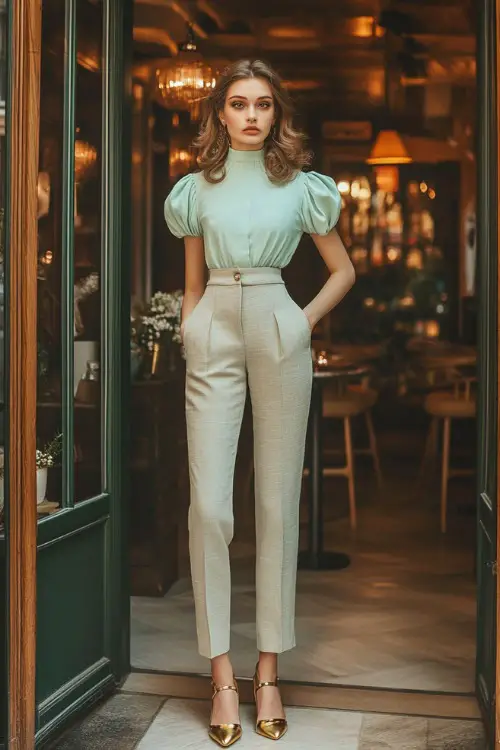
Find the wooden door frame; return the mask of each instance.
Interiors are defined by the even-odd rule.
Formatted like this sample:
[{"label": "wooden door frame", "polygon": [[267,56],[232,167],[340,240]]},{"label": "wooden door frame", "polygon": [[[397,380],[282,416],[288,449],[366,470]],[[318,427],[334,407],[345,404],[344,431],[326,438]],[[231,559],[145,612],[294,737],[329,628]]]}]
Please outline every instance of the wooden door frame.
[{"label": "wooden door frame", "polygon": [[[496,607],[496,661],[495,712],[495,731],[494,746],[495,750],[500,750],[500,630],[499,626],[500,620],[500,578],[498,574],[498,562],[500,558],[500,430],[500,293],[497,297],[497,354],[498,358],[497,367],[497,495],[496,503],[497,515],[497,540],[495,568],[496,572],[496,590],[497,594]],[[496,57],[494,71],[496,78],[494,85],[496,92],[496,142],[497,188],[496,200],[497,204],[497,227],[500,216],[500,88],[500,0],[495,0],[496,36]],[[496,246],[497,246],[497,286],[500,281],[500,232],[497,228]]]},{"label": "wooden door frame", "polygon": [[41,28],[41,0],[14,0],[9,7],[8,100],[7,107],[8,169],[7,198],[8,202],[6,280],[7,379],[6,386],[8,410],[6,495],[8,560],[8,732],[7,747],[11,750],[33,750],[35,733],[36,604],[36,543],[37,529],[35,455],[36,447],[36,407],[37,337],[36,322],[37,266],[37,183],[39,152]]}]

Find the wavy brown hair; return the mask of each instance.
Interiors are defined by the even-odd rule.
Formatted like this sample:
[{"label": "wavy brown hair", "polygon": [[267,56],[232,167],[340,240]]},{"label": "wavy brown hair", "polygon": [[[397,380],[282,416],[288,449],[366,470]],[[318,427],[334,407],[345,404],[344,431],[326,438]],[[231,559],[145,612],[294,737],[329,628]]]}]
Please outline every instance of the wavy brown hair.
[{"label": "wavy brown hair", "polygon": [[260,60],[239,60],[226,69],[209,95],[204,99],[202,122],[199,134],[193,144],[198,150],[198,164],[208,182],[213,183],[221,182],[225,177],[224,165],[229,151],[229,139],[219,117],[224,108],[229,88],[234,82],[251,78],[262,78],[270,85],[274,101],[276,116],[275,124],[264,144],[265,169],[270,180],[275,183],[285,183],[293,179],[299,170],[311,163],[311,154],[305,146],[305,134],[293,127],[292,120],[294,109],[293,104],[278,74],[267,64]]}]

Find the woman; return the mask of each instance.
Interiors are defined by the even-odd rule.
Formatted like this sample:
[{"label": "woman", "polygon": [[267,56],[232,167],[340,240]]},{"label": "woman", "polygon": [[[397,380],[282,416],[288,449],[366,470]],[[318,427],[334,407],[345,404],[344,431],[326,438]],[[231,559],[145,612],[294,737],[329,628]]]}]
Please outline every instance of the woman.
[{"label": "woman", "polygon": [[[165,203],[165,217],[171,232],[185,241],[185,287],[181,331],[186,353],[186,405],[191,494],[189,517],[191,567],[200,653],[211,660],[213,695],[209,737],[225,748],[241,738],[237,689],[229,656],[230,608],[230,574],[228,548],[233,532],[232,494],[235,459],[248,382],[252,404],[254,432],[257,560],[256,565],[258,662],[254,679],[258,734],[278,740],[288,728],[277,684],[277,654],[295,646],[294,620],[299,521],[298,516],[306,431],[312,383],[311,332],[318,321],[339,303],[354,282],[354,269],[334,227],[340,212],[340,196],[332,178],[301,170],[310,160],[302,135],[291,125],[292,106],[277,74],[263,62],[242,60],[226,71],[206,100],[203,123],[197,142],[200,172],[186,176],[176,184]],[[280,270],[290,262],[303,232],[310,233],[331,274],[321,291],[303,310],[292,301],[284,286]],[[209,269],[209,279],[205,289],[205,262]]]}]

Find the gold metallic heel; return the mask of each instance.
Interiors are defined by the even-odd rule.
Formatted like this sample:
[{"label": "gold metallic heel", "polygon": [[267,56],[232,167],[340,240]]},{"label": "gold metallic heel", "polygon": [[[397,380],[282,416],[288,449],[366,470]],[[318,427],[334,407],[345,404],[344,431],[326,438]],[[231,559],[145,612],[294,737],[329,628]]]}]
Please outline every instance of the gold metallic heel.
[{"label": "gold metallic heel", "polygon": [[[260,735],[273,740],[278,740],[282,738],[287,731],[288,727],[287,720],[281,718],[279,719],[264,719],[256,722],[256,732]],[[258,673],[258,665],[257,665],[253,680],[254,698],[257,706],[257,691],[266,686],[278,687],[279,677],[274,681],[261,682]]]},{"label": "gold metallic heel", "polygon": [[[232,745],[242,737],[242,729],[240,724],[229,723],[231,724],[209,724],[209,737],[221,747],[228,747]],[[227,690],[233,690],[239,695],[238,687],[235,681],[233,685],[221,686],[216,686],[212,680],[212,690],[213,688],[212,702],[218,693]]]}]

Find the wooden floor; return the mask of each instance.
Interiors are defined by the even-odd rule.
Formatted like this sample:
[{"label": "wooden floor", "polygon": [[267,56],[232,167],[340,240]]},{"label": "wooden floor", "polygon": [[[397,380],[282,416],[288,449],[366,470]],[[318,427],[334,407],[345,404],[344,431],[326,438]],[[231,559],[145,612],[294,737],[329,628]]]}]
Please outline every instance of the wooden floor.
[{"label": "wooden floor", "polygon": [[[450,485],[449,533],[443,537],[439,531],[438,482],[432,481],[416,492],[416,480],[424,433],[406,434],[403,451],[401,435],[387,431],[381,435],[381,450],[386,483],[382,492],[376,491],[371,468],[364,458],[359,459],[358,480],[359,529],[353,534],[347,522],[347,492],[343,479],[330,479],[325,482],[327,544],[330,548],[350,553],[353,562],[347,570],[332,572],[299,571],[297,605],[297,648],[280,656],[280,674],[284,680],[352,686],[468,693],[474,691],[475,609],[474,545],[475,541],[474,480],[458,480]],[[186,523],[182,526],[183,576],[163,599],[135,597],[132,601],[132,666],[137,669],[207,674],[208,662],[197,654],[193,602],[188,573]],[[233,577],[232,620],[232,654],[237,676],[251,676],[255,662],[254,536],[251,507],[242,507],[241,493],[235,492],[236,536],[231,548]],[[307,502],[302,503],[302,546],[307,540]],[[240,488],[245,476],[245,463],[239,467],[235,486]]]}]

